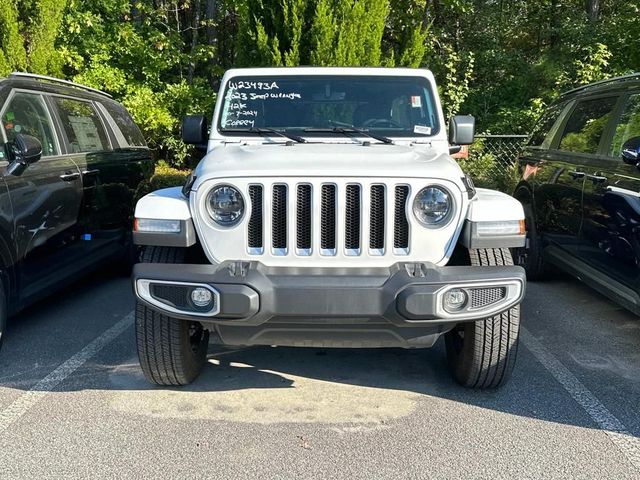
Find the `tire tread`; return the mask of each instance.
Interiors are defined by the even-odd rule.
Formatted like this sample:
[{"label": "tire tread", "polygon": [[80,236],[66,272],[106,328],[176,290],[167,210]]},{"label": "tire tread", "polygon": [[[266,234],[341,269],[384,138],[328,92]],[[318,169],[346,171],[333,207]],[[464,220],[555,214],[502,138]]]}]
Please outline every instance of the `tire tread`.
[{"label": "tire tread", "polygon": [[[517,353],[520,307],[516,306],[505,312],[487,319],[464,324],[465,341],[460,352],[455,352],[451,336],[456,332],[448,332],[446,338],[448,355],[451,367],[455,377],[462,385],[473,388],[483,389],[499,387],[507,381],[513,369]],[[470,263],[474,266],[503,266],[514,265],[509,249],[501,249],[475,249],[469,250]]]},{"label": "tire tread", "polygon": [[[196,352],[192,351],[189,344],[189,326],[187,322],[161,314],[145,306],[140,302],[136,303],[136,340],[139,359],[141,367],[145,376],[149,382],[159,385],[185,385],[193,381],[200,372],[206,360],[206,356],[209,332],[205,330],[201,344]],[[143,263],[184,263],[185,253],[184,249],[167,247],[147,247],[142,251],[141,259]]]}]

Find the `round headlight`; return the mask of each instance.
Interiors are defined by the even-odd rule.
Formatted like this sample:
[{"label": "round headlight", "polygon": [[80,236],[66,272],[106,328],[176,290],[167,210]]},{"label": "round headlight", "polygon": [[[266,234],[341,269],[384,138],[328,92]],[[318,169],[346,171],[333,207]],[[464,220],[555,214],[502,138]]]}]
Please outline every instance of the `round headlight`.
[{"label": "round headlight", "polygon": [[416,217],[424,226],[437,226],[444,223],[451,215],[453,208],[453,204],[451,196],[448,191],[443,188],[436,186],[428,186],[418,192],[413,203],[413,210]]},{"label": "round headlight", "polygon": [[223,226],[231,226],[239,222],[243,215],[244,211],[244,201],[240,192],[234,187],[226,185],[222,185],[213,188],[208,195],[207,200],[207,208],[210,216],[215,222]]}]

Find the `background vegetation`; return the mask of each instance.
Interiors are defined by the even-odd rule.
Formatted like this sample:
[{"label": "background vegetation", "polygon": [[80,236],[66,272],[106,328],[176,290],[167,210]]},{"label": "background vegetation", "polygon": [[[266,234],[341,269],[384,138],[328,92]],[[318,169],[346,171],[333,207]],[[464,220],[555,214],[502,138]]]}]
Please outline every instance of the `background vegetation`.
[{"label": "background vegetation", "polygon": [[229,67],[256,65],[371,65],[425,67],[434,70],[448,116],[458,112],[475,114],[480,131],[495,133],[527,133],[543,108],[565,89],[606,77],[640,70],[640,4],[635,0],[145,0],[0,0],[0,76],[18,69],[67,78],[110,92],[130,110],[152,147],[173,166],[183,166],[188,152],[177,136],[180,118],[187,113],[211,113],[220,76]]}]

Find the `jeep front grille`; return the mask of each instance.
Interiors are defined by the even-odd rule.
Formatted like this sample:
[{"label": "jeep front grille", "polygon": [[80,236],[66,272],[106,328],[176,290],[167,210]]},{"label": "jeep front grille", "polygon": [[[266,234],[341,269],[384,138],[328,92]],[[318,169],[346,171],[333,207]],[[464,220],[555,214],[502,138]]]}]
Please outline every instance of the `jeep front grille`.
[{"label": "jeep front grille", "polygon": [[346,186],[345,229],[345,248],[348,254],[354,254],[356,255],[360,253],[360,218],[361,210],[360,199],[361,191],[359,185],[350,184]]},{"label": "jeep front grille", "polygon": [[[263,247],[263,216],[262,209],[258,208],[252,210],[248,226],[248,246],[250,251],[254,251],[254,253],[262,253]],[[249,194],[251,205],[262,205],[263,186],[259,185],[251,185],[249,188]]]},{"label": "jeep front grille", "polygon": [[296,238],[298,251],[310,251],[312,246],[311,229],[312,210],[311,185],[305,184],[297,186],[297,196],[296,223],[297,233]]},{"label": "jeep front grille", "polygon": [[394,248],[400,249],[404,249],[408,248],[409,228],[407,219],[405,206],[409,191],[408,186],[401,185],[395,187],[395,197],[394,220]]},{"label": "jeep front grille", "polygon": [[373,250],[379,250],[384,249],[385,231],[385,187],[382,185],[372,185],[370,194],[371,196],[370,219],[370,238],[369,247]]},{"label": "jeep front grille", "polygon": [[323,252],[331,252],[335,255],[336,243],[335,233],[336,231],[336,186],[324,184],[321,188],[321,221],[320,226],[321,230],[320,234],[321,240],[321,248]]},{"label": "jeep front grille", "polygon": [[271,212],[272,218],[272,248],[278,253],[286,254],[287,250],[287,186],[283,184],[274,184],[272,190],[273,194],[272,203],[273,207]]},{"label": "jeep front grille", "polygon": [[[291,184],[277,183],[262,185],[252,184],[248,186],[251,211],[247,228],[248,253],[261,256],[268,247],[272,255],[310,256],[315,249],[323,256],[335,256],[340,248],[345,256],[367,255],[382,256],[392,252],[396,255],[409,255],[409,224],[406,214],[406,205],[409,195],[409,185],[362,184],[353,182],[347,182],[342,184],[329,183],[315,184]],[[264,239],[270,239],[271,245],[265,245]],[[271,222],[264,222],[265,217],[270,218]],[[272,199],[266,204],[264,198]]]}]

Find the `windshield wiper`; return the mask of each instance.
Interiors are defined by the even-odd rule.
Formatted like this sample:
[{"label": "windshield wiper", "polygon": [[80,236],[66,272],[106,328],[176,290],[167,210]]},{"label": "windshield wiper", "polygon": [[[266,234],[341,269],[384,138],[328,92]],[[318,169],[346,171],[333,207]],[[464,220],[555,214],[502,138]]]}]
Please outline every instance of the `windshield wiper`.
[{"label": "windshield wiper", "polygon": [[302,131],[307,132],[312,132],[321,133],[325,132],[336,133],[348,134],[353,133],[372,138],[386,144],[394,144],[393,140],[387,137],[375,134],[351,126],[349,127],[343,127],[321,128],[306,128]]},{"label": "windshield wiper", "polygon": [[294,141],[298,143],[307,143],[307,140],[302,137],[284,132],[270,128],[260,127],[252,127],[247,129],[220,129],[224,132],[250,133],[256,133],[260,134],[271,133]]}]

